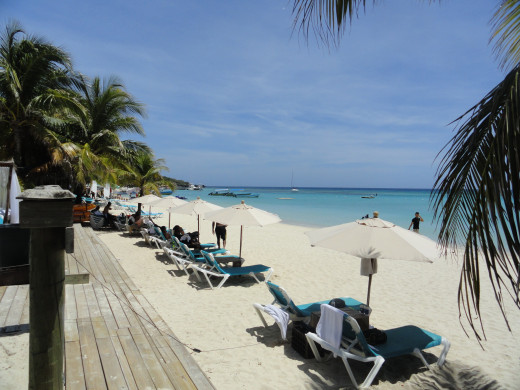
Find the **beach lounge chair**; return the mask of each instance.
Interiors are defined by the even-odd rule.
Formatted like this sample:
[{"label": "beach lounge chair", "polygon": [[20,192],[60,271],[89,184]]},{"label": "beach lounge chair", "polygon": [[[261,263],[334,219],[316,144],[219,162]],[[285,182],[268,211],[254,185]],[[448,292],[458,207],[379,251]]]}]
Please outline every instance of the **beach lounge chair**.
[{"label": "beach lounge chair", "polygon": [[[438,360],[438,365],[442,367],[451,344],[445,338],[418,327],[409,325],[385,331],[387,339],[385,343],[372,346],[368,344],[356,320],[347,314],[325,303],[322,307],[322,314],[320,320],[326,322],[321,324],[323,329],[327,328],[327,321],[334,316],[334,312],[343,314],[343,329],[337,328],[341,335],[333,335],[323,330],[320,335],[310,332],[306,334],[307,339],[315,356],[318,361],[328,360],[331,356],[321,357],[316,346],[317,343],[337,357],[341,358],[354,385],[358,388],[365,388],[370,386],[386,359],[394,357],[412,354],[420,358],[427,367],[431,369],[420,351],[437,346],[442,345],[443,349]],[[371,370],[361,385],[358,385],[347,359],[374,364]],[[338,336],[342,339],[339,347],[334,346],[334,337]],[[329,311],[328,315],[324,315],[324,311]],[[321,329],[319,323],[317,329]]]},{"label": "beach lounge chair", "polygon": [[[276,305],[280,306],[281,310],[287,313],[290,321],[303,321],[307,323],[310,321],[311,314],[320,310],[322,303],[329,303],[331,299],[299,305],[296,305],[289,296],[285,289],[271,282],[266,281],[266,285],[269,291],[273,295],[274,299],[271,305],[277,304]],[[268,325],[261,312],[271,315],[272,311],[264,305],[255,302],[253,305],[264,326],[268,328]],[[361,302],[349,297],[345,297],[341,298],[338,298],[344,301],[346,306],[357,310],[363,304]],[[285,340],[283,336],[286,332],[285,325],[281,324],[276,318],[274,318],[280,328],[282,336]],[[283,325],[285,329],[281,329]]]},{"label": "beach lounge chair", "polygon": [[195,275],[199,281],[202,281],[196,269],[192,267],[193,261],[185,256],[185,255],[175,251],[167,247],[163,247],[163,251],[167,256],[176,266],[180,270],[184,271],[187,276],[189,276],[188,269],[192,269]]},{"label": "beach lounge chair", "polygon": [[[200,247],[203,249],[201,250],[212,251],[219,251],[222,249],[216,248],[216,243],[207,243],[203,244],[200,244]],[[174,248],[179,247],[181,243],[177,237],[173,236],[172,237],[172,243]],[[195,251],[192,251],[196,254],[194,255],[199,255],[199,253]]]},{"label": "beach lounge chair", "polygon": [[[206,266],[202,266],[197,263],[191,266],[203,274],[210,285],[211,289],[215,289],[221,288],[226,281],[232,276],[243,276],[247,275],[252,276],[260,284],[260,280],[257,278],[256,274],[268,272],[265,278],[266,282],[272,276],[273,268],[260,264],[243,267],[221,267],[217,261],[215,261],[213,254],[209,253],[205,251],[201,251],[202,255],[206,262]],[[217,277],[222,278],[219,284],[215,287],[211,281],[211,277]]]}]

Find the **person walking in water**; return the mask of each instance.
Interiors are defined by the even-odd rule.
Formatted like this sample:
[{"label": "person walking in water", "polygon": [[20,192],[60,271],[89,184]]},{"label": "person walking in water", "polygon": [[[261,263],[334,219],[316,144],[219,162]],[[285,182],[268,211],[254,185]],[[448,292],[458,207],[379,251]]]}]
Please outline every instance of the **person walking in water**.
[{"label": "person walking in water", "polygon": [[222,238],[222,248],[225,249],[226,247],[226,227],[227,225],[216,222],[212,222],[212,230],[213,234],[216,234],[217,241],[217,245],[219,249],[221,248],[220,241]]},{"label": "person walking in water", "polygon": [[413,231],[417,233],[419,233],[419,228],[420,222],[424,222],[423,218],[421,217],[419,212],[416,212],[415,215],[416,216],[412,219],[409,227],[408,230],[413,226]]}]

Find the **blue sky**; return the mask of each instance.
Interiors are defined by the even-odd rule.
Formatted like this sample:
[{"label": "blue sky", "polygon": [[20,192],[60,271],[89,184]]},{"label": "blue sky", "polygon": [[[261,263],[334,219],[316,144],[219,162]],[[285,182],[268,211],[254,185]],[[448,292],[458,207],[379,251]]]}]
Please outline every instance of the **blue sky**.
[{"label": "blue sky", "polygon": [[27,32],[41,36],[71,53],[76,69],[88,76],[118,76],[134,96],[147,107],[147,117],[142,122],[147,135],[144,140],[154,149],[157,158],[164,158],[170,170],[166,175],[196,183],[221,186],[289,186],[294,171],[294,186],[398,188],[430,188],[435,180],[436,156],[453,135],[452,121],[476,103],[504,77],[497,67],[489,41],[491,27],[489,21],[498,2],[483,0],[444,0],[440,5],[416,0],[382,1],[376,6],[369,5],[347,29],[338,49],[318,47],[313,40],[308,44],[292,28],[292,3],[284,0],[176,1],[172,0],[122,1],[0,0],[0,12],[3,24],[12,19],[19,21]]}]

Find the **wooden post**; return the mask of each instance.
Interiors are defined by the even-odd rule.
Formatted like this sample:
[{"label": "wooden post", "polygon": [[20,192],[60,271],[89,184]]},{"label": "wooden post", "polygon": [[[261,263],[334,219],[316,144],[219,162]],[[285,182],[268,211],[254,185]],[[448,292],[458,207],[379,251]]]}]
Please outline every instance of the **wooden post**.
[{"label": "wooden post", "polygon": [[16,198],[23,200],[20,204],[20,226],[30,229],[29,259],[30,263],[30,324],[29,347],[29,389],[33,390],[38,389],[47,390],[63,388],[64,338],[64,268],[66,241],[66,227],[72,226],[73,204],[74,195],[69,191],[64,190],[57,186],[43,186],[25,191]]}]

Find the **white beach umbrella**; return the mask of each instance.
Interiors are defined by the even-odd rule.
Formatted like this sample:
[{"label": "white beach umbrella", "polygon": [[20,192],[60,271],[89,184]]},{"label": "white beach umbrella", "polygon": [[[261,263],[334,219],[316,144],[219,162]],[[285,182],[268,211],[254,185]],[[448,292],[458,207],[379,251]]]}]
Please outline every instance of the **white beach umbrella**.
[{"label": "white beach umbrella", "polygon": [[97,195],[97,183],[94,179],[91,184],[90,191],[94,193],[94,194],[93,198],[95,199]]},{"label": "white beach umbrella", "polygon": [[137,204],[141,203],[141,204],[150,206],[149,207],[149,214],[151,217],[151,207],[153,203],[157,201],[163,199],[153,194],[149,194],[141,197],[131,199],[128,203]]},{"label": "white beach umbrella", "polygon": [[204,218],[212,221],[227,225],[241,225],[240,244],[240,251],[239,256],[241,257],[242,244],[243,230],[243,226],[264,226],[270,224],[277,223],[281,221],[278,215],[251,206],[247,205],[242,200],[240,204],[228,207],[221,210],[205,213]]},{"label": "white beach umbrella", "polygon": [[159,207],[164,209],[168,209],[169,217],[168,224],[168,228],[170,228],[171,209],[188,203],[187,201],[173,197],[168,196],[170,197],[163,197],[151,202],[150,205],[155,207]]},{"label": "white beach umbrella", "polygon": [[200,235],[200,215],[204,215],[208,212],[222,209],[222,207],[209,202],[203,200],[198,197],[194,200],[177,207],[168,210],[174,213],[193,215],[197,215],[198,227],[198,231]]},{"label": "white beach umbrella", "polygon": [[153,194],[149,194],[141,197],[134,198],[129,201],[129,203],[136,204],[140,203],[146,205],[150,205],[155,201],[157,201],[161,199],[163,199]]},{"label": "white beach umbrella", "polygon": [[111,198],[110,197],[111,191],[111,187],[109,183],[106,183],[103,190],[103,196],[107,199]]},{"label": "white beach umbrella", "polygon": [[369,280],[367,299],[369,305],[372,275],[377,272],[377,260],[400,260],[424,262],[432,263],[436,258],[440,257],[440,251],[436,243],[427,237],[405,229],[387,221],[375,217],[358,220],[353,222],[311,231],[305,233],[310,239],[311,245],[332,249],[361,258],[361,275],[368,276]]}]

